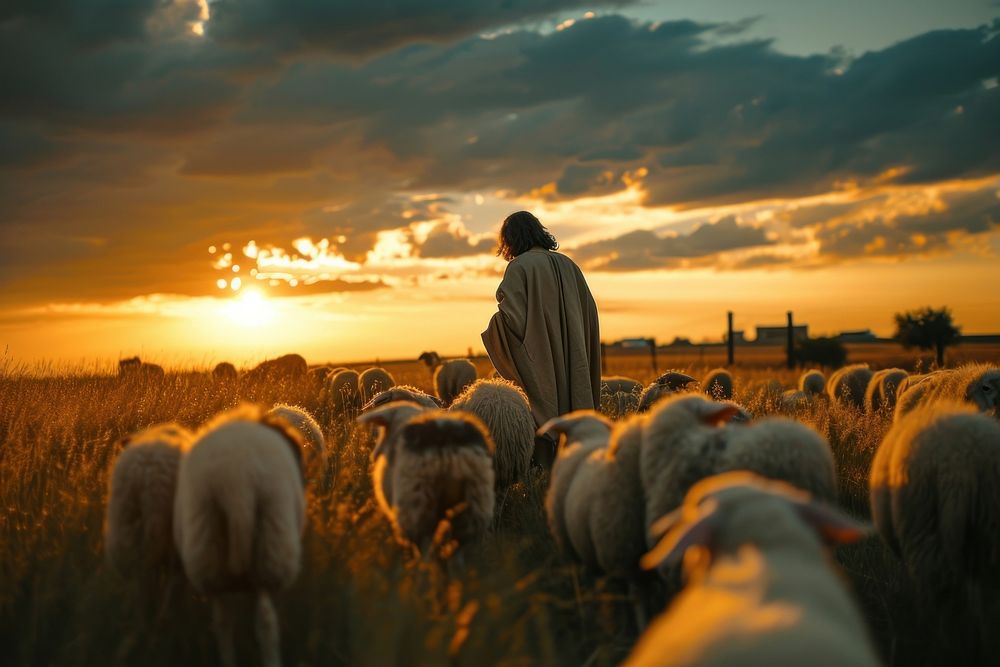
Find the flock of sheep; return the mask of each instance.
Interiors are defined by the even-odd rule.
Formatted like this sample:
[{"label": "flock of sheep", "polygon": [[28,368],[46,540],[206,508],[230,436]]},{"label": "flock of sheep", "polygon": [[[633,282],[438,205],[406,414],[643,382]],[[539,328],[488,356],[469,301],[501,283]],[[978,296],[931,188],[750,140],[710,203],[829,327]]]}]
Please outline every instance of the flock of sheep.
[{"label": "flock of sheep", "polygon": [[[646,629],[627,660],[630,665],[811,664],[878,665],[863,618],[829,562],[827,547],[864,538],[869,528],[836,509],[837,472],[831,448],[821,434],[793,417],[804,405],[827,401],[895,415],[870,472],[870,501],[875,527],[923,591],[943,597],[974,586],[1000,587],[1000,369],[978,365],[920,375],[850,365],[827,378],[817,371],[804,372],[795,391],[770,382],[755,389],[785,415],[757,419],[733,400],[733,377],[720,368],[699,381],[681,372],[665,373],[647,386],[623,377],[604,378],[602,409],[563,414],[536,430],[526,396],[516,385],[499,378],[479,379],[470,361],[422,357],[434,371],[435,396],[395,382],[386,370],[306,369],[304,360],[266,362],[250,373],[312,375],[323,387],[324,401],[344,419],[376,428],[370,468],[374,497],[402,546],[460,572],[466,548],[488,536],[512,486],[528,476],[537,437],[559,437],[558,455],[550,473],[544,505],[554,542],[567,558],[631,587],[638,627]],[[234,629],[237,607],[249,592],[254,602],[255,633],[263,665],[280,665],[279,623],[272,598],[299,576],[309,474],[327,453],[323,431],[311,415],[299,407],[243,405],[220,414],[193,432],[175,423],[154,426],[125,439],[112,473],[105,536],[108,563],[127,576],[140,578],[179,564],[191,585],[211,600],[214,630],[223,665],[235,665]],[[686,585],[665,610],[642,591],[651,571],[672,582],[683,574]],[[219,365],[216,378],[234,377],[236,368]]]}]

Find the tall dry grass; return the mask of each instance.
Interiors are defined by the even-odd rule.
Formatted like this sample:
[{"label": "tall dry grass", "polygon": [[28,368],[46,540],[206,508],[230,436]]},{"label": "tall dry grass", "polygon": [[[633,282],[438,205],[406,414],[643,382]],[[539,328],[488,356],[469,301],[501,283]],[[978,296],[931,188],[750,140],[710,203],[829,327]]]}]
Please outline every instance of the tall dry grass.
[{"label": "tall dry grass", "polygon": [[[186,587],[172,589],[163,581],[158,596],[142,595],[141,586],[110,571],[103,562],[101,537],[109,471],[119,438],[146,426],[173,419],[193,429],[215,413],[243,401],[296,403],[314,412],[330,439],[330,457],[310,472],[303,576],[278,599],[286,664],[610,665],[619,663],[636,639],[628,600],[617,583],[589,577],[556,554],[541,508],[545,479],[539,473],[510,493],[494,535],[468,557],[463,576],[448,581],[433,565],[416,560],[393,542],[388,525],[374,506],[368,474],[369,433],[333,412],[310,383],[218,385],[208,374],[195,371],[169,374],[163,382],[121,380],[81,368],[70,374],[14,367],[9,361],[0,366],[0,663],[7,665],[215,665],[208,606]],[[978,662],[997,648],[970,629],[961,608],[944,619],[939,609],[922,607],[902,568],[876,539],[837,554],[869,620],[877,644],[890,665]],[[857,516],[867,516],[867,473],[874,451],[888,425],[887,415],[867,415],[817,402],[797,415],[827,436],[835,448],[840,471],[842,505]],[[794,372],[761,368],[736,373],[736,397],[757,415],[775,412],[778,401],[759,386],[772,377],[793,386]],[[430,390],[430,372],[418,364],[392,365],[397,381]],[[242,620],[241,663],[256,664],[249,613]],[[608,369],[647,382],[654,374],[640,360]],[[707,368],[687,367],[698,378]]]}]

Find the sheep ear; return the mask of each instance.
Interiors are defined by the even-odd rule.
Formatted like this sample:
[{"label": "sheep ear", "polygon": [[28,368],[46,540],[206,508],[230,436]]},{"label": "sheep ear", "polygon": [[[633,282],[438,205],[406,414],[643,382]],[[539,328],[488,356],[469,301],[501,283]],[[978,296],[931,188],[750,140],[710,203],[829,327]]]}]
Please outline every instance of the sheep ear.
[{"label": "sheep ear", "polygon": [[739,416],[746,416],[745,412],[738,406],[730,403],[712,403],[705,406],[705,409],[699,415],[702,422],[711,425],[724,424],[729,422]]},{"label": "sheep ear", "polygon": [[384,405],[375,403],[379,397],[377,396],[365,407],[365,411],[356,418],[356,423],[361,424],[367,424],[381,426],[388,426],[399,408],[398,406],[388,404]]},{"label": "sheep ear", "polygon": [[552,433],[557,434],[564,434],[572,422],[572,420],[563,416],[558,416],[550,419],[537,430],[536,435],[539,436],[544,436]]},{"label": "sheep ear", "polygon": [[[653,549],[641,558],[640,565],[644,570],[658,569],[662,571],[681,561],[685,552],[692,546],[709,546],[719,521],[716,501],[707,498],[702,504],[696,517],[691,521],[684,521],[684,508],[679,509],[657,521],[651,529],[651,534],[658,529],[665,528],[666,533]],[[664,526],[669,521],[672,525]]]},{"label": "sheep ear", "polygon": [[815,529],[828,544],[853,544],[865,538],[873,532],[873,528],[871,524],[857,520],[840,511],[815,500],[804,502],[798,502],[794,503],[796,511],[802,520]]}]

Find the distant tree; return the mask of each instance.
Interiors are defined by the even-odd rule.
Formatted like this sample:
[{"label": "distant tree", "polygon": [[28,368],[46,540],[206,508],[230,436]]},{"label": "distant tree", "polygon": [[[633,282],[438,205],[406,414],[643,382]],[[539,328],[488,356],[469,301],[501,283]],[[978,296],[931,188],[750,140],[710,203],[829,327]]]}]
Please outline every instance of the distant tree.
[{"label": "distant tree", "polygon": [[929,307],[895,314],[896,331],[893,337],[907,349],[915,347],[926,350],[935,349],[938,368],[944,366],[944,351],[947,346],[955,344],[960,339],[960,328],[954,325],[950,311],[946,306],[938,310]]},{"label": "distant tree", "polygon": [[843,366],[847,359],[847,351],[843,344],[834,338],[820,337],[796,340],[795,358],[800,365],[816,365],[833,368]]}]

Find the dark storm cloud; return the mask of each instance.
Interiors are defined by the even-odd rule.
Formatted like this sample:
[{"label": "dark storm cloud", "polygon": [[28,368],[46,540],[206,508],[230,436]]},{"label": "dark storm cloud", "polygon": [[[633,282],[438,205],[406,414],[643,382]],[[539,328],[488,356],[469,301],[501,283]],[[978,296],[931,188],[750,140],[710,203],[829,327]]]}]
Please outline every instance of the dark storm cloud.
[{"label": "dark storm cloud", "polygon": [[638,270],[675,266],[682,260],[703,258],[727,251],[773,244],[763,229],[740,224],[731,216],[714,223],[701,224],[688,234],[660,236],[649,230],[638,230],[610,239],[593,242],[568,250],[573,257],[593,268],[615,271]]},{"label": "dark storm cloud", "polygon": [[283,50],[314,50],[355,57],[367,55],[414,42],[441,42],[455,39],[489,28],[547,16],[559,11],[583,7],[631,5],[628,0],[602,0],[596,3],[573,0],[454,0],[428,2],[424,0],[377,0],[360,2],[356,0],[217,0],[211,4],[212,19],[209,25],[209,36],[224,42],[276,45]]},{"label": "dark storm cloud", "polygon": [[[189,290],[202,278],[204,248],[219,238],[285,245],[296,236],[347,237],[337,245],[350,259],[362,259],[381,231],[442,220],[441,202],[412,200],[414,192],[500,191],[563,199],[610,193],[640,179],[650,205],[699,206],[828,192],[846,182],[926,183],[1000,172],[1000,87],[987,83],[1000,74],[1000,23],[978,29],[931,32],[847,62],[838,54],[803,57],[779,53],[766,41],[740,41],[745,24],[637,23],[615,15],[583,20],[561,31],[510,30],[510,23],[580,3],[551,2],[423,3],[326,3],[327,13],[306,2],[215,2],[204,39],[190,33],[198,3],[157,0],[33,3],[20,0],[0,6],[0,293],[36,298],[56,294]],[[710,258],[722,250],[768,243],[759,229],[724,223],[681,237],[622,236],[594,257],[614,271]],[[817,232],[822,252],[836,257],[862,253],[879,230],[863,228],[849,204],[843,211],[802,211],[788,226]],[[912,236],[919,223],[884,218],[879,244],[905,253],[948,238],[935,227]],[[442,234],[423,253],[478,251],[468,239]],[[833,214],[854,222],[847,231],[834,232]],[[473,34],[486,28],[499,30],[487,39]]]},{"label": "dark storm cloud", "polygon": [[829,259],[854,258],[868,256],[900,256],[936,253],[951,249],[957,239],[1000,229],[1000,199],[997,188],[993,186],[976,191],[952,193],[942,197],[943,208],[919,215],[909,214],[892,217],[884,216],[821,228],[816,231],[816,238],[820,245],[820,256]]}]

